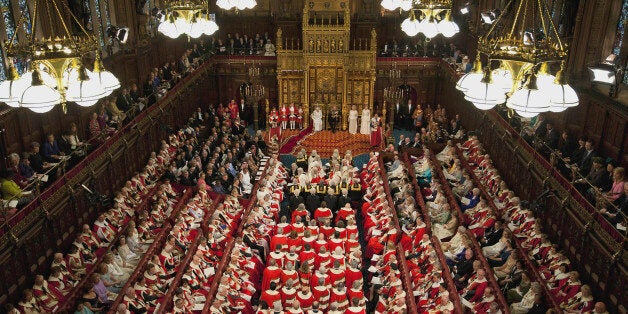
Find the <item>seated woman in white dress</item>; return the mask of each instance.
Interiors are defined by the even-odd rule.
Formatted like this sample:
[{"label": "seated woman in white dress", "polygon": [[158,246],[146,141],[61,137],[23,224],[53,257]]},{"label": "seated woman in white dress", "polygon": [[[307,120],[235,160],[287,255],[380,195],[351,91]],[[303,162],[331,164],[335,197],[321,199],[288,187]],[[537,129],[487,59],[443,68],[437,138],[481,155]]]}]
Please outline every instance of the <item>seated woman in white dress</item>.
[{"label": "seated woman in white dress", "polygon": [[317,132],[322,130],[322,126],[323,124],[322,122],[323,114],[321,109],[320,106],[317,106],[315,110],[313,111],[311,116],[312,116],[314,132]]},{"label": "seated woman in white dress", "polygon": [[456,231],[458,224],[458,220],[455,215],[451,215],[451,211],[447,208],[450,214],[448,219],[442,223],[434,223],[433,228],[433,234],[440,240],[453,236]]},{"label": "seated woman in white dress", "polygon": [[368,105],[364,105],[362,112],[360,127],[360,133],[366,135],[370,135],[371,132],[370,127],[370,122],[371,118],[370,115],[370,111],[368,107]]},{"label": "seated woman in white dress", "polygon": [[357,108],[354,104],[349,112],[349,126],[348,130],[350,134],[356,134],[358,130],[358,113]]},{"label": "seated woman in white dress", "polygon": [[438,160],[444,163],[449,163],[455,154],[456,153],[455,146],[454,146],[452,141],[450,140],[449,139],[446,146],[440,153],[436,154],[437,161]]},{"label": "seated woman in white dress", "polygon": [[511,304],[510,308],[510,312],[514,314],[523,314],[527,313],[533,306],[537,297],[541,296],[541,285],[537,282],[533,282],[530,288],[526,294],[522,298],[521,302]]},{"label": "seated woman in white dress", "polygon": [[126,242],[126,238],[124,237],[120,237],[119,242],[118,250],[118,254],[126,265],[132,265],[132,267],[136,266],[139,261],[140,257],[129,248]]}]

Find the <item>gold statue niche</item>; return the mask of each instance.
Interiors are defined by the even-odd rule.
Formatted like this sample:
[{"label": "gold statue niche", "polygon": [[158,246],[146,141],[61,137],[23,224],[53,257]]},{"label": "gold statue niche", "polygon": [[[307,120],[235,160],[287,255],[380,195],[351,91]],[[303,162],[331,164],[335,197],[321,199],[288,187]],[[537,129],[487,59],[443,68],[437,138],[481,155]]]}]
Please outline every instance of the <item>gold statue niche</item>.
[{"label": "gold statue niche", "polygon": [[[297,39],[306,44],[298,46],[303,48],[286,47],[285,43],[293,39],[283,38],[281,28],[277,32],[277,76],[279,86],[278,105],[294,103],[303,106],[304,114],[304,125],[309,125],[310,112],[318,105],[323,111],[324,128],[328,127],[326,119],[328,111],[335,105],[341,110],[341,129],[346,130],[348,126],[348,114],[352,105],[356,105],[360,108],[367,104],[372,113],[374,96],[376,47],[376,31],[372,30],[370,38],[351,38],[350,29],[351,12],[349,0],[313,0],[304,2],[302,18],[302,38]],[[354,44],[358,42],[367,44]]]}]

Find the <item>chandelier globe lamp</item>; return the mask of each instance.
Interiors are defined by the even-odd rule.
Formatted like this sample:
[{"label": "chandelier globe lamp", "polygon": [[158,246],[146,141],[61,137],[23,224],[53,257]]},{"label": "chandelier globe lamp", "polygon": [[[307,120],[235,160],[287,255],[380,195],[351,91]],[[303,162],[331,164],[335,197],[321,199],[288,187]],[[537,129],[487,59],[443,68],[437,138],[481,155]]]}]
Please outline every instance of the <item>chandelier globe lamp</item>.
[{"label": "chandelier globe lamp", "polygon": [[[486,89],[491,92],[482,94],[482,89],[476,89],[478,66],[474,64],[473,72],[463,75],[455,87],[465,94],[465,99],[469,100],[478,108],[484,110],[490,109],[487,104],[503,99],[507,108],[523,117],[533,117],[543,112],[559,112],[578,105],[579,101],[575,90],[568,84],[565,73],[565,63],[568,53],[567,45],[562,41],[551,17],[546,0],[511,0],[485,35],[479,37],[476,62],[480,62],[480,56],[484,56],[487,61],[484,72],[491,72],[491,81],[487,81],[486,76],[481,80],[489,85]],[[493,91],[499,91],[504,97],[494,97]],[[552,68],[560,68],[555,75],[550,74]]]},{"label": "chandelier globe lamp", "polygon": [[215,21],[215,15],[209,13],[207,0],[174,0],[167,1],[165,9],[156,11],[154,15],[159,21],[158,31],[169,38],[177,38],[185,34],[191,38],[198,38],[203,35],[211,35],[218,30],[218,26]]},{"label": "chandelier globe lamp", "polygon": [[0,82],[0,102],[5,102],[8,106],[16,108],[20,107],[20,99],[24,90],[29,86],[32,79],[27,75],[22,76],[20,77],[17,70],[11,62],[7,71],[7,80]]},{"label": "chandelier globe lamp", "polygon": [[481,61],[478,54],[473,65],[472,70],[468,73],[464,74],[458,81],[456,85],[456,89],[466,93],[466,91],[472,90],[479,87],[484,76],[484,72]]},{"label": "chandelier globe lamp", "polygon": [[[120,86],[119,82],[111,72],[106,71],[100,60],[98,40],[93,34],[89,33],[72,13],[65,0],[34,0],[32,22],[26,39],[18,43],[14,34],[6,43],[6,51],[10,65],[7,68],[7,80],[0,84],[0,100],[10,106],[27,108],[34,112],[43,113],[50,111],[57,105],[61,104],[64,112],[66,111],[66,102],[74,102],[81,106],[91,106]],[[14,59],[30,61],[29,69],[20,77],[12,63]],[[85,61],[91,55],[95,56],[94,72],[88,71]],[[39,23],[48,26],[46,35],[41,33]],[[26,18],[23,13],[19,18],[18,25],[25,24]],[[99,80],[99,77],[106,77],[106,80]]]},{"label": "chandelier globe lamp", "polygon": [[408,36],[412,37],[422,32],[428,41],[440,34],[448,38],[453,36],[459,32],[459,26],[453,21],[451,16],[452,0],[381,0],[381,6],[385,9],[391,11],[398,9],[402,11],[409,11],[409,16],[401,23],[401,28]]},{"label": "chandelier globe lamp", "polygon": [[495,84],[492,78],[492,71],[486,69],[483,74],[483,76],[479,84],[475,84],[470,89],[465,92],[465,99],[473,103],[478,109],[485,110],[491,109],[497,105],[506,101],[505,95],[497,84]]},{"label": "chandelier globe lamp", "polygon": [[220,8],[226,10],[230,10],[235,8],[237,10],[241,10],[250,9],[254,8],[257,4],[256,0],[217,0],[216,5]]},{"label": "chandelier globe lamp", "polygon": [[409,17],[402,22],[401,27],[401,28],[407,35],[412,37],[417,35],[421,30],[422,25],[420,21],[416,19],[416,17],[413,11],[411,11]]}]

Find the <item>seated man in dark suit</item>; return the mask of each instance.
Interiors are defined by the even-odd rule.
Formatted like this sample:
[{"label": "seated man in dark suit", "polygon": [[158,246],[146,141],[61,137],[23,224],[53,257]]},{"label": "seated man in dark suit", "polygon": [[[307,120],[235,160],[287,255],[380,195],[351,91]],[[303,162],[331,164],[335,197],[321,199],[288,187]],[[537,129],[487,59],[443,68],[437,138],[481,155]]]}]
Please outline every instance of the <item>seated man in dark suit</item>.
[{"label": "seated man in dark suit", "polygon": [[604,159],[600,157],[592,157],[592,166],[589,172],[585,178],[582,178],[575,181],[574,184],[583,195],[587,195],[590,199],[594,201],[595,192],[593,188],[599,189],[603,186],[606,172]]},{"label": "seated man in dark suit", "polygon": [[455,262],[452,271],[453,276],[454,274],[454,281],[456,286],[461,290],[466,285],[468,278],[472,275],[473,271],[473,263],[475,259],[472,248],[467,247],[462,258]]},{"label": "seated man in dark suit", "polygon": [[126,112],[132,107],[133,103],[133,101],[131,97],[127,88],[123,88],[121,93],[118,96],[116,100],[116,105],[121,111]]},{"label": "seated man in dark suit", "polygon": [[41,153],[46,161],[55,163],[61,161],[61,160],[65,154],[61,151],[57,142],[55,139],[54,135],[51,133],[47,135],[47,141],[43,145]]},{"label": "seated man in dark suit", "polygon": [[[579,175],[586,175],[590,172],[592,165],[592,160],[596,155],[594,151],[594,145],[593,140],[587,139],[584,145],[584,150],[578,160],[572,160],[576,163],[572,165],[572,170],[581,174]],[[574,172],[574,179],[576,175]]]},{"label": "seated man in dark suit", "polygon": [[558,131],[553,128],[553,124],[547,122],[546,127],[546,131],[543,137],[539,139],[542,141],[538,143],[537,148],[541,154],[547,157],[553,150],[557,148],[559,139]]}]

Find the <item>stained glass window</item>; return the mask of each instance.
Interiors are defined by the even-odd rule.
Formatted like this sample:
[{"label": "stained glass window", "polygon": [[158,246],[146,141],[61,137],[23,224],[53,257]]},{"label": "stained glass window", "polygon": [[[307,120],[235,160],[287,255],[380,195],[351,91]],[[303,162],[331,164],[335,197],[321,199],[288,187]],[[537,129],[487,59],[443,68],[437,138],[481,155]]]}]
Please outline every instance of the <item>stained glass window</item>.
[{"label": "stained glass window", "polygon": [[5,72],[4,53],[4,48],[2,45],[2,49],[0,51],[0,81],[4,81],[6,78]]},{"label": "stained glass window", "polygon": [[26,0],[19,0],[19,4],[20,10],[23,15],[24,21],[24,25],[21,26],[25,28],[24,29],[25,33],[29,35],[31,34],[32,24],[31,16],[30,14],[30,10]]},{"label": "stained glass window", "polygon": [[6,31],[7,38],[10,39],[15,35],[16,30],[15,25],[15,21],[12,12],[11,8],[11,4],[9,0],[0,0],[0,9],[5,23]]},{"label": "stained glass window", "polygon": [[104,25],[106,25],[107,26],[103,28],[106,30],[111,24],[111,22],[109,12],[109,2],[110,1],[106,0],[103,3],[103,8],[102,13],[103,11],[103,17],[101,20],[101,22],[104,18],[105,23],[101,23]]},{"label": "stained glass window", "polygon": [[[105,46],[104,36],[105,32],[103,27],[104,27],[101,13],[101,9],[100,0],[94,0],[94,4],[96,11],[96,15],[98,22],[99,26],[97,30],[99,37],[101,47]],[[94,23],[91,24],[94,25]]]},{"label": "stained glass window", "polygon": [[[618,21],[617,28],[614,41],[612,53],[618,56],[620,55],[624,38],[626,31],[626,25],[628,21],[628,0],[622,0],[622,7],[621,14]],[[623,83],[628,83],[628,73],[624,73]]]},{"label": "stained glass window", "polygon": [[617,55],[619,56],[625,32],[626,20],[628,17],[628,0],[623,0],[622,5],[622,9],[620,17],[618,22],[617,27],[613,49],[613,54]]}]

